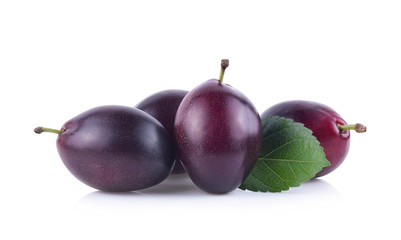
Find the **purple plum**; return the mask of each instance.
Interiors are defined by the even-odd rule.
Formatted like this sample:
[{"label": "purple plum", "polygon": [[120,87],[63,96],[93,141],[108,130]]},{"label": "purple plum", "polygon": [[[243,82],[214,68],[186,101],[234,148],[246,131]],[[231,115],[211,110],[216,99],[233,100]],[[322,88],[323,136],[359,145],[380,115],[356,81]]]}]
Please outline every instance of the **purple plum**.
[{"label": "purple plum", "polygon": [[39,127],[35,129],[35,133],[48,132],[58,133],[57,148],[62,161],[71,173],[82,182],[92,187],[103,191],[118,192],[139,190],[153,186],[163,181],[171,172],[175,157],[174,145],[166,129],[154,118],[148,114],[138,109],[121,106],[101,106],[87,111],[73,118],[65,123],[60,130]]},{"label": "purple plum", "polygon": [[227,193],[237,188],[250,173],[257,159],[261,145],[262,134],[260,117],[251,101],[243,94],[229,85],[222,83],[225,69],[228,65],[228,60],[222,60],[222,68],[219,80],[213,79],[206,81],[189,92],[181,103],[176,114],[175,127],[178,154],[190,178],[198,187],[207,192],[218,194]]},{"label": "purple plum", "polygon": [[[164,91],[158,92],[146,98],[136,105],[137,108],[142,110],[149,114],[158,120],[166,129],[170,135],[175,144],[174,124],[175,116],[179,106],[182,100],[186,95],[189,91],[179,90],[166,90]],[[180,160],[177,155],[174,168],[173,169],[172,174],[180,174],[185,173],[185,171]]]}]

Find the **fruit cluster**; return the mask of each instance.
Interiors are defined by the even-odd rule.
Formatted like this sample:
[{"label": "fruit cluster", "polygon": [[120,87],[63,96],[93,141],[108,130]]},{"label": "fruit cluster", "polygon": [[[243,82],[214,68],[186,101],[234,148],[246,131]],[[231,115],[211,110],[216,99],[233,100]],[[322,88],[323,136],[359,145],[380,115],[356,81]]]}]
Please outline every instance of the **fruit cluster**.
[{"label": "fruit cluster", "polygon": [[[262,132],[262,121],[255,107],[246,96],[234,88],[222,82],[225,70],[228,66],[228,60],[222,59],[220,78],[206,81],[189,92],[180,90],[168,90],[157,93],[140,102],[135,108],[122,106],[103,106],[91,109],[67,121],[60,130],[41,127],[35,128],[36,133],[49,132],[58,133],[57,148],[62,160],[71,173],[84,183],[99,190],[115,192],[126,191],[135,191],[153,186],[163,181],[170,173],[175,174],[187,173],[194,183],[203,190],[210,193],[227,193],[239,187],[252,171],[261,151],[262,141],[265,137]],[[306,101],[289,101],[275,105],[263,112],[262,117],[277,116],[293,119],[311,130],[323,148],[327,159],[332,164],[324,168],[312,177],[322,176],[332,171],[340,165],[346,156],[349,148],[350,130],[362,132],[367,130],[362,124],[349,125],[332,109],[322,104]]]}]

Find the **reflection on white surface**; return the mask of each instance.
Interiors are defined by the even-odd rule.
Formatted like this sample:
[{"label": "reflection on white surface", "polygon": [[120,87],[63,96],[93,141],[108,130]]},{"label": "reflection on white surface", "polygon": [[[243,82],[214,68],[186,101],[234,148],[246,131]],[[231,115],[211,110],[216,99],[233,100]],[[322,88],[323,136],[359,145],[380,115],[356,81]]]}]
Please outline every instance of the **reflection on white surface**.
[{"label": "reflection on white surface", "polygon": [[88,194],[84,196],[80,199],[80,202],[84,202],[108,200],[112,200],[122,198],[127,198],[141,196],[153,197],[158,195],[169,196],[200,196],[204,195],[207,196],[208,194],[204,192],[195,186],[190,179],[185,173],[180,175],[173,175],[169,176],[166,180],[161,183],[150,188],[138,191],[118,193],[112,193],[99,191],[95,191]]},{"label": "reflection on white surface", "polygon": [[152,214],[186,214],[195,212],[200,215],[214,213],[229,216],[232,209],[236,209],[235,215],[242,214],[248,215],[264,212],[288,212],[288,209],[293,209],[297,211],[306,211],[312,208],[316,209],[319,208],[325,209],[337,206],[343,202],[342,196],[334,186],[323,180],[319,179],[315,179],[305,183],[298,187],[279,193],[257,193],[248,191],[236,190],[228,194],[220,195],[208,194],[196,187],[186,175],[179,175],[177,176],[171,176],[160,184],[148,189],[134,192],[122,193],[109,193],[98,191],[93,192],[80,198],[74,208],[79,211],[114,212],[134,212],[137,214],[140,212]]}]

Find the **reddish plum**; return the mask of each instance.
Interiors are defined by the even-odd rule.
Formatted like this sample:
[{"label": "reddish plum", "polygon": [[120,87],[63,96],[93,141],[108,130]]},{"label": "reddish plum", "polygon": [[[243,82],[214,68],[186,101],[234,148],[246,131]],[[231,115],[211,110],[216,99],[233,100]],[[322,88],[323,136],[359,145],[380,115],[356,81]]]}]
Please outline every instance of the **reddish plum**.
[{"label": "reddish plum", "polygon": [[288,101],[277,104],[271,107],[262,113],[261,117],[272,116],[277,116],[290,118],[297,122],[303,123],[305,127],[309,128],[320,143],[324,150],[327,160],[332,164],[324,168],[320,172],[316,174],[316,177],[324,176],[339,167],[344,160],[349,150],[350,144],[350,130],[354,130],[358,132],[362,132],[366,131],[366,127],[361,124],[347,125],[346,121],[336,112],[328,106],[316,102],[298,100]]}]

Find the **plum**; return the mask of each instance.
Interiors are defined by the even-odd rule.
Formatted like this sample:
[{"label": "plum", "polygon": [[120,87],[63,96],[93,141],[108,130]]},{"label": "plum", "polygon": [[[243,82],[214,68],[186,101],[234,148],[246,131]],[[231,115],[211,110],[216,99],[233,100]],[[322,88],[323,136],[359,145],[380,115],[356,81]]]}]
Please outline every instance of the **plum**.
[{"label": "plum", "polygon": [[228,60],[222,60],[220,79],[211,79],[201,84],[189,92],[182,101],[178,109],[175,120],[175,130],[178,154],[190,178],[198,187],[207,192],[218,194],[227,193],[237,188],[249,174],[255,164],[260,150],[262,137],[261,122],[259,115],[251,101],[242,93],[229,85],[222,83],[225,69],[228,65]]},{"label": "plum", "polygon": [[305,127],[309,128],[320,143],[324,150],[327,159],[332,165],[323,168],[316,176],[317,177],[323,176],[335,170],[345,159],[350,147],[350,130],[354,130],[357,132],[366,132],[366,127],[360,123],[351,125],[347,125],[346,121],[336,112],[331,108],[323,104],[310,101],[296,100],[279,103],[271,107],[262,113],[261,117],[272,116],[278,116],[292,119],[296,122],[303,123]]},{"label": "plum", "polygon": [[164,180],[171,172],[175,157],[174,145],[166,129],[154,118],[148,114],[138,109],[122,106],[102,106],[86,111],[66,122],[60,130],[39,127],[35,129],[35,133],[48,132],[58,133],[57,149],[64,164],[74,176],[84,183],[94,188],[104,191],[116,192],[140,190],[157,184]]},{"label": "plum", "polygon": [[[189,91],[179,90],[166,90],[155,93],[146,98],[136,105],[136,108],[141,109],[155,118],[166,128],[175,144],[174,124],[175,116],[179,106],[182,100],[186,95]],[[180,159],[176,157],[175,165],[173,169],[172,174],[181,174],[185,172]]]}]

